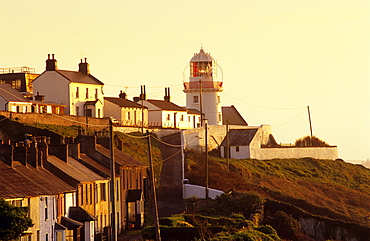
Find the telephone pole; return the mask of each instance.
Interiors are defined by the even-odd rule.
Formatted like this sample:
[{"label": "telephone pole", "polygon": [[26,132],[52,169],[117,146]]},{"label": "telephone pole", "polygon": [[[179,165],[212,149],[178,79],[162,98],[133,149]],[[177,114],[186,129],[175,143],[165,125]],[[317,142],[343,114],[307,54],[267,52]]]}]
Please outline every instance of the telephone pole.
[{"label": "telephone pole", "polygon": [[116,222],[116,206],[115,204],[116,200],[115,193],[116,195],[115,186],[115,171],[114,150],[114,141],[113,126],[111,118],[109,121],[110,149],[110,179],[111,177],[110,183],[111,203],[111,240],[113,241],[117,241]]},{"label": "telephone pole", "polygon": [[147,129],[148,147],[148,156],[150,167],[151,176],[152,196],[153,200],[154,218],[156,234],[156,239],[157,241],[161,241],[160,230],[159,222],[158,209],[156,194],[155,177],[154,168],[152,163],[151,144],[151,135],[149,131]]}]

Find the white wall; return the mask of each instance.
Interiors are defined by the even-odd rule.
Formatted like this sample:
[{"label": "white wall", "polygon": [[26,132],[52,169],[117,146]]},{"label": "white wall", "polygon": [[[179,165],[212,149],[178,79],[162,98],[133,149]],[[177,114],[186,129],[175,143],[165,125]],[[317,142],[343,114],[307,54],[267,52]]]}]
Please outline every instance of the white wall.
[{"label": "white wall", "polygon": [[[195,196],[199,198],[205,199],[206,197],[206,188],[203,186],[194,185],[190,184],[183,184],[183,199],[185,199]],[[214,199],[218,196],[225,192],[220,190],[209,188],[208,189],[209,198]]]},{"label": "white wall", "polygon": [[309,157],[317,159],[327,159],[334,160],[338,158],[338,150],[336,146],[330,147],[292,147],[270,148],[261,148],[257,151],[252,154],[250,158],[254,158],[262,160],[278,158],[302,158]]},{"label": "white wall", "polygon": [[33,81],[33,91],[35,95],[39,92],[40,95],[45,95],[45,101],[49,101],[54,102],[60,104],[67,105],[65,110],[65,114],[70,114],[70,110],[69,107],[70,103],[69,98],[69,81],[58,73],[54,71],[46,71]]}]

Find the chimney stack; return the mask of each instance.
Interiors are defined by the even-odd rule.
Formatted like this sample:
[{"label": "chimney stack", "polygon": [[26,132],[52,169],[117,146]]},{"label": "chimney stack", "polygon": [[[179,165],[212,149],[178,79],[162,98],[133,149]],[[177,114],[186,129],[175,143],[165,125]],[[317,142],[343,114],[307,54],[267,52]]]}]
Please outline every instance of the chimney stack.
[{"label": "chimney stack", "polygon": [[126,99],[127,95],[124,91],[123,93],[121,89],[120,91],[119,98]]},{"label": "chimney stack", "polygon": [[84,75],[89,75],[90,73],[90,67],[88,63],[87,62],[87,58],[84,58],[84,63],[82,59],[81,58],[81,62],[79,64],[79,72],[86,74]]},{"label": "chimney stack", "polygon": [[146,100],[146,86],[145,85],[141,85],[141,89],[140,100]]},{"label": "chimney stack", "polygon": [[40,95],[38,91],[36,96],[34,96],[35,101],[40,101],[44,102],[44,98],[45,96],[44,95]]},{"label": "chimney stack", "polygon": [[168,86],[166,89],[165,87],[165,92],[164,101],[170,102],[170,89]]},{"label": "chimney stack", "polygon": [[57,66],[57,61],[54,57],[54,55],[53,53],[51,58],[50,59],[50,54],[48,54],[48,59],[46,61],[46,71],[54,71],[58,69]]}]

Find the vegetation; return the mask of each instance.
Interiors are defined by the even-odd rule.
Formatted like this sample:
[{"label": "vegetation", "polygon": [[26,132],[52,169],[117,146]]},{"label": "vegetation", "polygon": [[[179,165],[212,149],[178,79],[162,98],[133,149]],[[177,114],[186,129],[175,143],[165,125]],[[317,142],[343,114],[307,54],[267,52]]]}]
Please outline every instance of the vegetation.
[{"label": "vegetation", "polygon": [[317,137],[315,136],[307,136],[296,140],[295,142],[295,146],[305,146],[320,147],[324,147],[331,146]]},{"label": "vegetation", "polygon": [[[281,210],[291,215],[295,219],[303,215],[307,217],[314,217],[332,221],[333,225],[351,226],[360,232],[368,233],[370,229],[370,205],[368,201],[370,197],[370,170],[360,165],[349,164],[341,160],[319,160],[310,158],[296,159],[278,159],[261,161],[252,159],[241,160],[231,159],[228,171],[225,159],[214,157],[209,157],[209,187],[227,191],[232,190],[240,192],[253,192],[268,200],[266,208],[272,216],[276,211]],[[205,158],[203,154],[195,151],[186,151],[187,171],[186,177],[194,184],[204,185],[205,181]]]},{"label": "vegetation", "polygon": [[25,207],[17,207],[10,204],[4,200],[5,199],[0,198],[0,240],[6,241],[15,239],[21,236],[21,234],[29,228],[33,226],[32,221],[27,215],[28,209]]}]

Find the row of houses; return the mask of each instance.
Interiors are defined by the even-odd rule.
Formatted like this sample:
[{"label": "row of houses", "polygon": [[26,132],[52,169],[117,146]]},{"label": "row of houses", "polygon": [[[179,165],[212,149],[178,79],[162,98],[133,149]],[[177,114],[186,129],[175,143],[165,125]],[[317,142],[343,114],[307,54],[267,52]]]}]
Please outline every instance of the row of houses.
[{"label": "row of houses", "polygon": [[24,233],[20,240],[24,241],[53,240],[59,241],[70,240],[76,241],[89,240],[109,240],[111,227],[111,206],[114,201],[116,209],[115,216],[118,233],[129,227],[142,227],[144,220],[144,199],[148,197],[147,166],[122,151],[120,139],[116,137],[116,146],[114,151],[115,165],[115,200],[113,200],[110,185],[110,151],[107,145],[109,141],[107,137],[85,136],[79,136],[74,143],[59,145],[49,145],[46,137],[35,138],[31,141],[16,143],[4,143],[0,145],[0,197],[17,206],[28,207],[28,215],[33,221],[34,225]]},{"label": "row of houses", "polygon": [[139,126],[155,128],[167,128],[190,129],[199,127],[202,119],[200,111],[179,106],[170,101],[170,88],[165,88],[165,95],[163,100],[146,99],[146,95],[145,86],[141,86],[141,91],[140,95],[132,100],[127,99],[127,94],[121,91],[117,97],[106,97],[103,91],[104,83],[95,77],[90,72],[90,66],[86,58],[79,63],[78,67],[78,71],[62,70],[58,68],[57,61],[54,56],[49,54],[46,63],[45,71],[39,75],[34,73],[32,69],[25,67],[16,69],[10,68],[0,70],[0,110],[22,113],[35,113],[58,114],[93,117],[97,118],[108,117],[114,118],[116,123],[125,126]]}]

